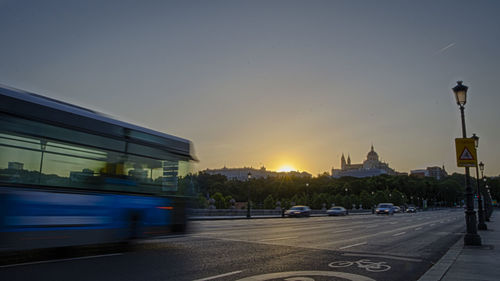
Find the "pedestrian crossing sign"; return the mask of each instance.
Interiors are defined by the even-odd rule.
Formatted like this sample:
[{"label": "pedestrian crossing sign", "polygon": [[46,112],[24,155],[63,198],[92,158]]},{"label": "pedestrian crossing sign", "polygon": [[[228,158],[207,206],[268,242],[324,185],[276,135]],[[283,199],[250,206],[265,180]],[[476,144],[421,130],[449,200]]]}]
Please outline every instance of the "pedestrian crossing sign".
[{"label": "pedestrian crossing sign", "polygon": [[476,152],[474,139],[470,138],[456,138],[455,141],[456,148],[457,164],[458,167],[475,167],[477,164],[477,156]]}]

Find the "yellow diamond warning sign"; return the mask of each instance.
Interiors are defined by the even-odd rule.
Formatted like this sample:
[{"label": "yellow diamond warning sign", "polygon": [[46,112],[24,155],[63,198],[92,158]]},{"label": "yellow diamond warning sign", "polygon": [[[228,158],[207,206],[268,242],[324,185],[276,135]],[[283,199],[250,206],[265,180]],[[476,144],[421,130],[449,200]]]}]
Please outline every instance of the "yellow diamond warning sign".
[{"label": "yellow diamond warning sign", "polygon": [[477,164],[477,159],[474,139],[470,138],[456,138],[455,141],[456,148],[457,164],[458,167],[475,167]]}]

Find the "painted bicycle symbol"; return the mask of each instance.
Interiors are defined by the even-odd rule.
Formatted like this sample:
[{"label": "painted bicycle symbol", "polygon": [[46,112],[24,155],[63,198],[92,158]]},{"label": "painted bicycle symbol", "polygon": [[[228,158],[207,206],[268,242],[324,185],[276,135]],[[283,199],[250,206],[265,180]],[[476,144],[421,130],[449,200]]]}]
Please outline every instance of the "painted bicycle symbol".
[{"label": "painted bicycle symbol", "polygon": [[348,267],[354,264],[356,264],[359,268],[363,268],[371,272],[383,272],[388,270],[391,269],[391,266],[387,265],[386,262],[373,262],[367,259],[360,259],[362,260],[354,261],[339,261],[331,262],[328,267],[337,268],[344,267]]}]

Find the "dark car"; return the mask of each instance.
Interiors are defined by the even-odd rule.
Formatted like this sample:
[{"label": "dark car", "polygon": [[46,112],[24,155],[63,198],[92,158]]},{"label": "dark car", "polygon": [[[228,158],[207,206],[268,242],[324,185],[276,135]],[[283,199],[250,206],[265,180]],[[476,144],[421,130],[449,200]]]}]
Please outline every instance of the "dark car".
[{"label": "dark car", "polygon": [[391,203],[380,203],[375,210],[376,215],[381,214],[393,215],[394,213],[394,205]]},{"label": "dark car", "polygon": [[297,205],[299,206],[294,206],[285,212],[285,216],[292,217],[309,217],[311,213],[311,209],[307,206]]},{"label": "dark car", "polygon": [[327,210],[326,213],[330,216],[344,216],[348,214],[347,210],[344,207],[338,206],[334,207],[333,207]]}]

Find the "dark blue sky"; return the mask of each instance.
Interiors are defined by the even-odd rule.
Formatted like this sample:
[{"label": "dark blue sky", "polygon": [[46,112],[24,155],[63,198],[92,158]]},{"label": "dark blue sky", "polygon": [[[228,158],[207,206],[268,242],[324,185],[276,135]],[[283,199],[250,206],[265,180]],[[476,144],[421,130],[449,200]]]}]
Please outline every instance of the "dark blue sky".
[{"label": "dark blue sky", "polygon": [[497,90],[500,37],[500,2],[496,1],[49,1],[0,1],[0,83],[54,97],[109,113],[120,118],[193,140],[200,160],[198,169],[223,167],[264,166],[274,170],[285,164],[316,174],[340,167],[340,153],[349,153],[354,163],[363,161],[372,143],[382,159],[399,171],[444,164],[449,171],[456,171],[453,139],[460,136],[459,113],[450,90],[459,79],[471,88],[466,109],[468,131],[481,137],[479,155],[486,165],[486,173],[493,175],[500,174],[500,152],[495,146],[500,136],[496,123],[500,118],[497,108],[500,100]]}]

